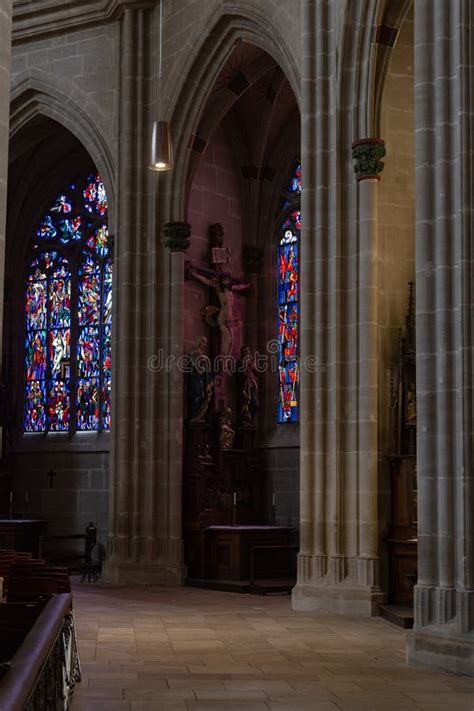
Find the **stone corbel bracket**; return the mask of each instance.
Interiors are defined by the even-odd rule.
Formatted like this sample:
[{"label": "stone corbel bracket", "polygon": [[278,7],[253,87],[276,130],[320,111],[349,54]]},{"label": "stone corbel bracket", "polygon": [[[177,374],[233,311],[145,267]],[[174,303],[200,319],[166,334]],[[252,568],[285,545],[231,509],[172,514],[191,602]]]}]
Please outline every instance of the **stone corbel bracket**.
[{"label": "stone corbel bracket", "polygon": [[381,160],[386,154],[385,144],[382,139],[374,137],[356,140],[352,144],[352,157],[354,161],[354,171],[357,176],[357,181],[372,179],[380,180],[380,174],[384,168],[384,164]]},{"label": "stone corbel bracket", "polygon": [[191,235],[191,224],[184,222],[168,222],[170,223],[165,223],[163,233],[163,241],[166,248],[170,249],[171,252],[183,252],[187,250],[191,243],[190,237]]}]

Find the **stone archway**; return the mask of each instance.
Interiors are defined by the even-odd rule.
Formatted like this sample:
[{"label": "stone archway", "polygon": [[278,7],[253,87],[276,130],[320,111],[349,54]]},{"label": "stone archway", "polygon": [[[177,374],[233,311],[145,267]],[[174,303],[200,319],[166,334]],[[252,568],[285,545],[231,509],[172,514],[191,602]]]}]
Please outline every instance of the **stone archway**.
[{"label": "stone archway", "polygon": [[[169,318],[160,340],[166,355],[176,359],[182,355],[184,339],[183,300],[177,295],[184,287],[184,254],[188,244],[189,230],[185,219],[191,181],[200,155],[199,129],[209,137],[223,116],[238,99],[239,93],[228,92],[226,101],[213,112],[205,111],[215,79],[235,45],[242,40],[253,44],[278,59],[282,58],[283,70],[288,66],[292,85],[299,87],[294,61],[290,56],[284,42],[274,36],[259,16],[251,13],[241,16],[230,14],[224,9],[222,15],[212,24],[204,40],[190,56],[173,97],[170,111],[175,151],[175,168],[169,175],[160,175],[157,180],[158,190],[157,213],[162,221],[171,225],[165,229],[164,240],[170,252],[165,258],[170,279],[165,278],[163,285]],[[167,403],[168,418],[167,422],[168,442],[163,474],[166,480],[164,489],[174,537],[181,537],[181,503],[183,400],[183,375],[172,369],[165,376],[167,384],[161,394]],[[276,62],[269,58],[253,68],[254,74],[248,83],[251,87],[265,69],[265,62]]]},{"label": "stone archway", "polygon": [[[36,253],[34,242],[39,223],[57,195],[77,180],[85,181],[91,173],[97,173],[97,166],[82,143],[64,125],[49,117],[46,112],[32,108],[27,119],[13,122],[10,155],[6,260],[4,373],[13,393],[12,411],[14,415],[8,423],[8,447],[6,463],[18,509],[48,520],[50,534],[72,535],[82,532],[89,521],[94,521],[98,531],[98,541],[103,557],[108,536],[108,488],[110,432],[88,433],[79,441],[77,436],[60,435],[59,440],[43,433],[25,433],[23,418],[25,407],[25,283],[28,268],[36,254],[46,252],[52,244],[38,242]],[[67,259],[76,284],[76,274],[74,244],[68,244]],[[72,350],[75,317],[70,315],[67,330],[70,357]],[[65,387],[68,392],[68,411],[75,411],[73,380]],[[49,486],[45,473],[52,469],[57,473],[54,488]],[[63,254],[59,241],[53,243],[57,254]],[[82,215],[82,223],[87,230],[87,222]],[[94,473],[88,481],[88,470]]]}]

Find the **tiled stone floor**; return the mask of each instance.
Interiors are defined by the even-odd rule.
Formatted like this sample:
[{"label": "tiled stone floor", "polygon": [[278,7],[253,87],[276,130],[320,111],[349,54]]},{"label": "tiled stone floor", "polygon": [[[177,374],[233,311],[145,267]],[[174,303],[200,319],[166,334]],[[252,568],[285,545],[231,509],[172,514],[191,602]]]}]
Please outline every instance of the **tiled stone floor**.
[{"label": "tiled stone floor", "polygon": [[474,679],[406,667],[404,661],[405,633],[378,618],[368,619],[342,618],[293,612],[287,596],[262,597],[191,589],[137,588],[114,588],[97,585],[76,585],[74,591],[74,602],[84,680],[76,688],[72,711],[274,711],[474,711]]}]

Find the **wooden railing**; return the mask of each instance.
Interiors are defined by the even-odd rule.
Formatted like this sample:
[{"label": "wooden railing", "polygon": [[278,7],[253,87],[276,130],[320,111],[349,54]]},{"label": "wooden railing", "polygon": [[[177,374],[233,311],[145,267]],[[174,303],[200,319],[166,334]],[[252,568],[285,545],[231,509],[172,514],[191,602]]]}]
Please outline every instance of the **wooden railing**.
[{"label": "wooden railing", "polygon": [[52,596],[36,620],[33,626],[8,664],[6,673],[0,680],[0,711],[57,711],[69,708],[75,683],[80,680],[80,669],[72,609],[72,595],[65,593]]}]

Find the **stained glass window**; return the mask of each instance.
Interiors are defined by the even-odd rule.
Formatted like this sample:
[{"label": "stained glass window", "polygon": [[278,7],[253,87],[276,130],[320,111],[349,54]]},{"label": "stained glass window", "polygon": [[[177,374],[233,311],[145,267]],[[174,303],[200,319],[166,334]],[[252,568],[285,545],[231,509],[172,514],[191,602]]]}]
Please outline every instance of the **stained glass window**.
[{"label": "stained glass window", "polygon": [[97,431],[110,429],[112,294],[112,251],[107,226],[108,202],[103,182],[99,174],[93,173],[86,180],[72,183],[55,198],[41,220],[32,241],[32,256],[29,265],[25,298],[25,391],[24,432]]},{"label": "stained glass window", "polygon": [[278,262],[277,307],[278,333],[278,382],[279,394],[277,420],[280,424],[298,421],[299,413],[299,257],[301,222],[300,202],[301,186],[301,166],[299,162],[295,167],[281,203],[283,212],[279,224],[277,257]]}]

